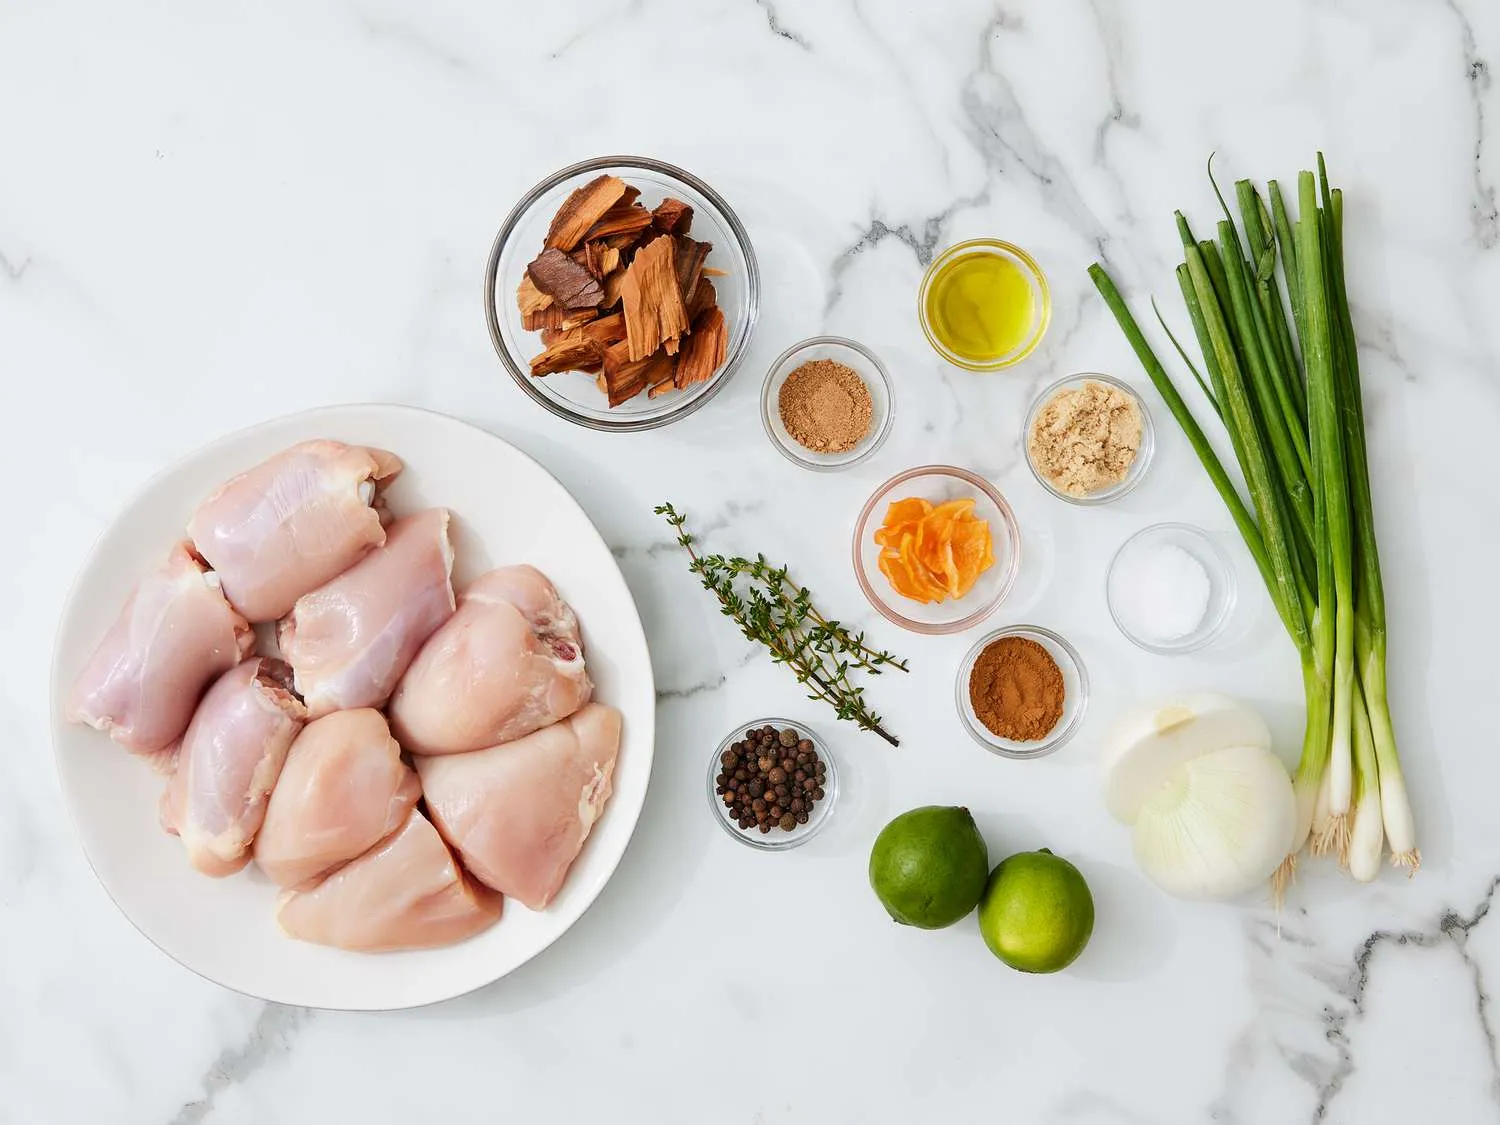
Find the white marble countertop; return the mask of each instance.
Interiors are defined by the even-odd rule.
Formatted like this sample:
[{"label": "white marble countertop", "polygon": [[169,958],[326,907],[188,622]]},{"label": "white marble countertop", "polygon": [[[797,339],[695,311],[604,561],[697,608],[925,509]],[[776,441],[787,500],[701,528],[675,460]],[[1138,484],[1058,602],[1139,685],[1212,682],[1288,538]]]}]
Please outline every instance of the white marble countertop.
[{"label": "white marble countertop", "polygon": [[[0,1122],[30,1125],[452,1120],[794,1123],[978,1120],[1083,1124],[1494,1121],[1500,1077],[1486,974],[1500,972],[1500,924],[1486,919],[1500,874],[1495,733],[1479,709],[1497,664],[1495,442],[1500,429],[1500,8],[1483,0],[1277,0],[1254,8],[1078,0],[943,3],[638,0],[506,7],[388,0],[226,7],[65,2],[0,5],[0,463],[9,507],[0,585],[9,594],[0,659]],[[565,939],[507,979],[461,1000],[404,1014],[354,1016],[268,1006],[198,979],[149,945],[110,904],[73,840],[47,745],[47,653],[70,579],[92,540],[149,475],[221,432],[318,404],[368,400],[419,404],[487,426],[540,459],[576,494],[612,544],[644,614],[660,690],[658,759],[640,828],[612,884]],[[1218,687],[1261,702],[1285,739],[1300,721],[1295,662],[1237,545],[1243,599],[1234,636],[1195,659],[1147,658],[1113,632],[1102,600],[1105,561],[1128,532],[1162,517],[1196,522],[1231,540],[1229,520],[1163,411],[1150,478],[1124,502],[1095,511],[1046,497],[1018,457],[1020,413],[1042,380],[1080,369],[1145,381],[1083,272],[1102,255],[1135,297],[1173,294],[1174,206],[1211,220],[1203,160],[1216,148],[1225,178],[1290,176],[1322,146],[1347,192],[1354,299],[1367,373],[1374,481],[1392,615],[1393,700],[1427,859],[1420,876],[1363,886],[1315,869],[1279,918],[1268,905],[1195,906],[1168,901],[1140,876],[1097,795],[1096,738],[1122,701],[1175,688]],[[762,314],[747,364],[706,409],[671,429],[617,438],[564,425],[523,398],[497,363],[481,320],[480,279],[492,232],[519,193],[562,163],[613,150],[680,162],[720,189],[749,227],[765,278]],[[884,476],[929,459],[969,465],[997,482],[1016,506],[1028,551],[1019,590],[997,618],[1053,625],[1080,646],[1094,676],[1093,710],[1079,738],[1043,763],[999,761],[969,743],[952,711],[953,670],[973,636],[922,640],[870,619],[846,561],[851,517]],[[890,926],[865,884],[872,834],[896,811],[932,801],[973,807],[996,854],[1046,845],[1079,863],[1099,899],[1094,943],[1070,972],[1030,979],[995,963],[967,923],[933,935]],[[714,612],[650,508],[670,497],[715,546],[785,557],[829,605],[911,659],[911,677],[877,681],[871,698],[905,740],[900,750],[832,722]],[[897,382],[896,433],[874,460],[847,473],[812,479],[772,450],[755,415],[761,372],[788,342],[823,329],[857,337],[883,354]],[[985,233],[1029,247],[1051,275],[1057,314],[1044,348],[1016,372],[981,379],[942,365],[924,344],[912,310],[920,270],[944,244]],[[780,711],[830,735],[846,776],[845,802],[822,838],[785,856],[741,849],[709,821],[703,760],[731,723]]]}]

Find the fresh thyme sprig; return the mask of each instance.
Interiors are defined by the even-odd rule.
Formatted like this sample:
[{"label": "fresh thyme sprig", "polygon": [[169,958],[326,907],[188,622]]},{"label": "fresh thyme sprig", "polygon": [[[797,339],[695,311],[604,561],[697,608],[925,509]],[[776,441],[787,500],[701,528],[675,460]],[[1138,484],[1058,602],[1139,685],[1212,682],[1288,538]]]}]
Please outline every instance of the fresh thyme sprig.
[{"label": "fresh thyme sprig", "polygon": [[694,547],[695,538],[683,529],[687,518],[667,502],[654,508],[677,531],[677,540],[691,558],[690,569],[719,601],[723,615],[732,617],[746,638],[766,646],[774,663],[786,664],[809,690],[809,698],[830,704],[839,719],[850,721],[897,746],[900,741],[883,728],[881,717],[868,707],[861,687],[850,682],[851,668],[878,676],[886,667],[908,672],[906,661],[866,645],[863,633],[850,633],[840,622],[828,618],[813,605],[810,592],[790,580],[787,566],[773,567],[762,554],[753,559],[715,554],[699,556]]}]

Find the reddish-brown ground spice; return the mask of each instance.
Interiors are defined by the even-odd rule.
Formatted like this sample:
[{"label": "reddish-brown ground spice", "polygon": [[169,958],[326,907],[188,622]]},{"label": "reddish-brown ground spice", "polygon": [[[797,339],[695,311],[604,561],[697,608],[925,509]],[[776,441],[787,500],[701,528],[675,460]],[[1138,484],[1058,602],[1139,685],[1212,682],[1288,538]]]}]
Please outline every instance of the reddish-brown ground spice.
[{"label": "reddish-brown ground spice", "polygon": [[996,736],[1014,741],[1036,741],[1045,738],[1060,720],[1064,709],[1065,687],[1060,669],[1046,648],[1030,638],[1011,636],[998,639],[983,650],[971,671],[969,682],[970,702],[979,721]]}]

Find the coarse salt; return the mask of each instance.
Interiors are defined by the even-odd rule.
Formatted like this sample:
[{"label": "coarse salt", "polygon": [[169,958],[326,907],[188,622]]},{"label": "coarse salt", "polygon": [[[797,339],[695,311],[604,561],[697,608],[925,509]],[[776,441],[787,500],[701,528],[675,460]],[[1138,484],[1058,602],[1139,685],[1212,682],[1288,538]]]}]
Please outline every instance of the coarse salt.
[{"label": "coarse salt", "polygon": [[1127,632],[1149,643],[1170,643],[1189,635],[1199,627],[1207,611],[1211,592],[1211,582],[1204,564],[1189,551],[1175,544],[1155,542],[1126,552],[1120,559],[1115,574],[1118,594],[1113,599],[1116,615]]}]

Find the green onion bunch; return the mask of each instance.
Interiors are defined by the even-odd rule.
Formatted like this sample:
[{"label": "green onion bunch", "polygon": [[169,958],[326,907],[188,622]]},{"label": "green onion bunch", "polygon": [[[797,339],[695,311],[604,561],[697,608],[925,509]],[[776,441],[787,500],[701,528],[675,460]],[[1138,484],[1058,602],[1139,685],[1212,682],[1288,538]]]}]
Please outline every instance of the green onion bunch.
[{"label": "green onion bunch", "polygon": [[1201,357],[1201,371],[1163,320],[1162,326],[1226,431],[1250,498],[1247,503],[1133,317],[1109,275],[1098,263],[1089,268],[1091,277],[1227,506],[1301,661],[1307,713],[1301,756],[1294,779],[1298,808],[1297,836],[1277,876],[1278,892],[1295,871],[1296,855],[1308,844],[1314,853],[1335,852],[1357,879],[1374,879],[1388,839],[1394,863],[1415,871],[1421,859],[1387,703],[1386,614],[1371,500],[1358,354],[1345,284],[1342,193],[1330,188],[1321,152],[1316,170],[1299,173],[1295,219],[1276,180],[1267,184],[1270,206],[1251,180],[1236,182],[1237,220],[1214,182],[1223,214],[1213,240],[1198,240],[1181,212],[1175,216],[1185,255],[1175,273]]}]

